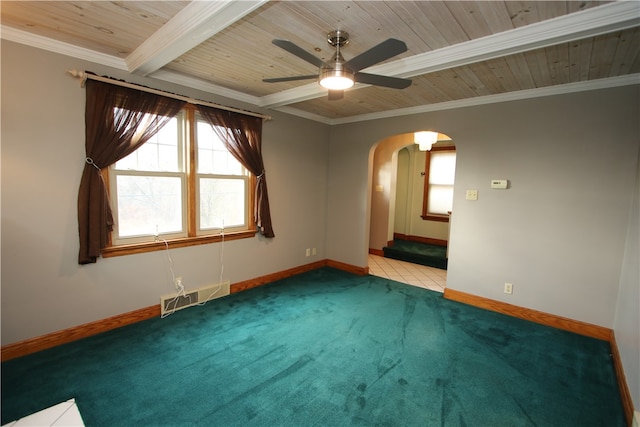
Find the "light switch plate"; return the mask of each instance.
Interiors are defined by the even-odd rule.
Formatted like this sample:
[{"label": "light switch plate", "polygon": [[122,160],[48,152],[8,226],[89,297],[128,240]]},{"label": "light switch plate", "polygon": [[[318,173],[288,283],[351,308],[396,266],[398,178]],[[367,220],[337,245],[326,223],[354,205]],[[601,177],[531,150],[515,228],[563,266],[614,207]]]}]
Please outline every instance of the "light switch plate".
[{"label": "light switch plate", "polygon": [[491,188],[494,189],[507,189],[508,185],[508,181],[505,179],[495,179],[491,181]]}]

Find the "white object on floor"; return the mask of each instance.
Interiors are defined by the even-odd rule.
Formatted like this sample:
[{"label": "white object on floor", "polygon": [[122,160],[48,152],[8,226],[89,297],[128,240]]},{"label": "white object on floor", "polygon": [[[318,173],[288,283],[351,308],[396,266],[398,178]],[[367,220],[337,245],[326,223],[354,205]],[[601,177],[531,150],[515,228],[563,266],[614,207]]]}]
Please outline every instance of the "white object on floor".
[{"label": "white object on floor", "polygon": [[69,400],[20,419],[4,425],[3,427],[19,427],[34,426],[43,427],[48,426],[63,427],[83,427],[85,426],[74,399]]}]

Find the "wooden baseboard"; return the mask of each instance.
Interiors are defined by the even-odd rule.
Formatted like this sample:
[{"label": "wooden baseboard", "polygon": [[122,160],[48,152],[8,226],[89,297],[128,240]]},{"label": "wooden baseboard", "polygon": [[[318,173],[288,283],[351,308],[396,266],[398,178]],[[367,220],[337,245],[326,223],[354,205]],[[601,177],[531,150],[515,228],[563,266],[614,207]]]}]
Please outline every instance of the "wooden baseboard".
[{"label": "wooden baseboard", "polygon": [[[0,357],[2,362],[92,336],[104,332],[152,318],[161,316],[161,308],[159,304],[154,306],[148,307],[127,313],[77,326],[21,341],[3,346],[0,350]],[[368,275],[368,267],[359,267],[331,260],[322,260],[316,262],[233,284],[230,287],[230,293],[236,293],[279,280],[290,277],[309,271],[327,266],[339,269],[359,275]]]},{"label": "wooden baseboard", "polygon": [[488,310],[508,315],[526,320],[609,342],[612,358],[627,424],[631,427],[634,411],[633,402],[628,387],[614,333],[611,329],[563,317],[517,306],[446,288],[444,294],[446,299],[463,303]]},{"label": "wooden baseboard", "polygon": [[77,326],[37,337],[6,345],[0,350],[1,360],[5,361],[47,349],[118,328],[152,318],[160,316],[161,312],[159,303],[158,305],[148,307],[123,314]]},{"label": "wooden baseboard", "polygon": [[384,251],[379,249],[377,249],[369,248],[369,254],[371,254],[379,256],[384,256]]},{"label": "wooden baseboard", "polygon": [[628,427],[633,424],[634,409],[633,401],[629,390],[620,355],[616,341],[615,336],[612,330],[610,342],[611,353],[619,389],[620,394]]},{"label": "wooden baseboard", "polygon": [[333,260],[327,260],[326,263],[327,266],[345,271],[351,273],[358,275],[367,275],[369,272],[369,266],[363,267],[359,267],[352,265]]},{"label": "wooden baseboard", "polygon": [[332,260],[322,260],[316,262],[271,274],[241,282],[235,283],[231,285],[231,293],[241,292],[249,289],[267,284],[279,280],[297,275],[309,271],[321,268],[326,266],[338,269],[359,275],[367,275],[369,270],[368,267],[360,267]]},{"label": "wooden baseboard", "polygon": [[442,246],[446,247],[448,244],[447,240],[437,239],[425,237],[409,235],[398,233],[394,233],[394,239],[413,241],[433,245]]},{"label": "wooden baseboard", "polygon": [[323,260],[278,272],[232,284],[229,292],[234,293],[245,291],[249,289],[264,285],[275,281],[290,277],[326,266],[326,260]]},{"label": "wooden baseboard", "polygon": [[521,307],[451,289],[445,288],[444,297],[448,299],[496,312],[531,321],[537,323],[583,335],[607,341],[610,341],[612,330],[607,328],[551,314]]}]

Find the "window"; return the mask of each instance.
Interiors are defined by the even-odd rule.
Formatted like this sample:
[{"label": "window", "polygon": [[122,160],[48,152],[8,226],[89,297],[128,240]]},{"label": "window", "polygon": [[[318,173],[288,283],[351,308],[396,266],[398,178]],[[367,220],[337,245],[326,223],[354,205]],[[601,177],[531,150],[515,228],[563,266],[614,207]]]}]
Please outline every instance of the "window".
[{"label": "window", "polygon": [[[202,102],[193,103],[179,95],[163,95],[156,90],[117,81],[87,73],[85,113],[85,162],[78,192],[78,232],[79,240],[78,263],[82,265],[96,262],[98,258],[213,242],[223,238],[215,232],[216,224],[224,225],[225,240],[252,237],[259,231],[266,239],[275,237],[271,219],[266,176],[262,153],[262,121],[266,116]],[[221,162],[228,166],[219,169],[219,145],[201,131],[198,136],[197,121],[210,123],[223,144],[246,169],[229,166],[229,157]],[[118,228],[114,233],[114,212],[110,199],[115,205]],[[199,163],[207,163],[207,153],[213,166],[198,167]],[[140,148],[136,155],[124,159]],[[240,212],[244,212],[244,220],[240,219]],[[220,209],[220,202],[228,204]]]},{"label": "window", "polygon": [[247,207],[248,197],[248,172],[229,152],[209,124],[198,118],[196,122],[197,160],[197,204],[198,208],[197,229],[200,234],[209,234],[210,230],[223,229],[241,230],[247,227],[248,215]]},{"label": "window", "polygon": [[115,223],[111,238],[111,246],[104,250],[103,256],[129,253],[133,247],[135,252],[165,247],[165,241],[177,247],[200,242],[204,243],[220,239],[220,232],[224,230],[225,235],[236,233],[236,237],[246,237],[255,235],[255,226],[251,219],[253,177],[229,151],[208,122],[192,107],[186,107],[173,118],[155,135],[138,149],[113,165],[108,169],[110,199]]},{"label": "window", "polygon": [[422,219],[429,220],[448,222],[449,218],[449,213],[452,209],[456,159],[456,154],[455,147],[435,147],[430,151],[426,151],[425,170],[425,181],[423,201]]}]

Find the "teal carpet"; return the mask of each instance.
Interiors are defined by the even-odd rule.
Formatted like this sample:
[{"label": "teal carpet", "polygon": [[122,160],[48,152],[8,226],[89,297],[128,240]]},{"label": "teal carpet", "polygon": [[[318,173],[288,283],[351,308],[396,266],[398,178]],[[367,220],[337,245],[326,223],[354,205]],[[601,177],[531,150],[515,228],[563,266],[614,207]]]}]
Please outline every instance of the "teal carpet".
[{"label": "teal carpet", "polygon": [[382,248],[385,257],[433,267],[447,270],[448,261],[446,257],[447,250],[446,246],[433,245],[419,242],[401,239],[395,239],[392,246]]},{"label": "teal carpet", "polygon": [[2,424],[74,397],[87,426],[532,426],[625,426],[608,343],[445,300],[442,294],[372,276],[356,276],[338,270],[323,268],[211,302],[204,306],[185,309],[165,319],[149,320],[2,364]]}]

